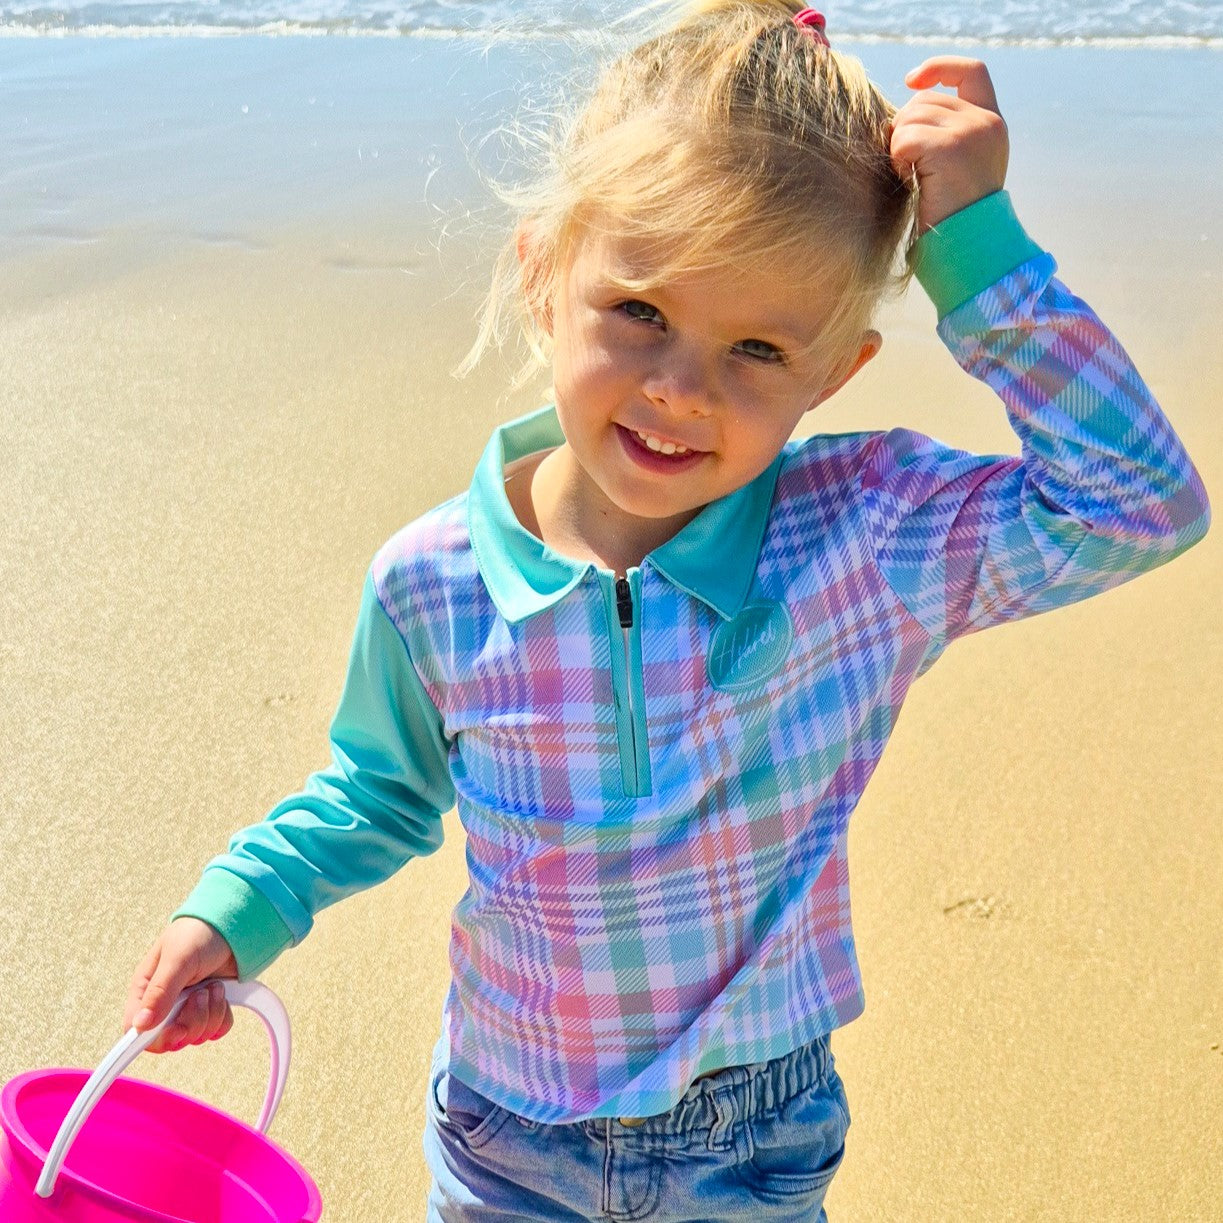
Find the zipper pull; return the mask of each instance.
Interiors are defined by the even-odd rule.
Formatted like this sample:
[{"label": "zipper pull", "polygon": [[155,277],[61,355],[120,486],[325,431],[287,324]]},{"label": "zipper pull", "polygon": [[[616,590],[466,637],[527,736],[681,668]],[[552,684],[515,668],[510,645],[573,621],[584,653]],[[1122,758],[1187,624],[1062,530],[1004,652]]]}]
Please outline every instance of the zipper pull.
[{"label": "zipper pull", "polygon": [[630,583],[626,577],[618,577],[615,582],[616,604],[620,624],[623,629],[630,629],[633,624],[633,603]]}]

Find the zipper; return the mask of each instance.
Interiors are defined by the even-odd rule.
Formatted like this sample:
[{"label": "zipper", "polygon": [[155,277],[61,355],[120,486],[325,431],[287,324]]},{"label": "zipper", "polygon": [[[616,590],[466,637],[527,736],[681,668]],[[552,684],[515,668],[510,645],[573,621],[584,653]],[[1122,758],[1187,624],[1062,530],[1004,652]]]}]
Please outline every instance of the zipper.
[{"label": "zipper", "polygon": [[616,609],[622,633],[623,651],[625,665],[627,706],[628,710],[630,733],[630,748],[632,759],[633,778],[637,779],[639,772],[635,712],[633,697],[633,678],[631,638],[634,616],[631,585],[627,576],[618,576],[615,581]]},{"label": "zipper", "polygon": [[640,627],[636,620],[631,574],[613,575],[610,583],[601,575],[604,588],[612,597],[607,603],[609,635],[614,639],[618,626],[620,642],[620,658],[612,658],[612,679],[616,702],[617,735],[620,751],[622,779],[626,795],[636,797],[649,795],[651,786],[649,759],[644,726],[638,726],[638,710],[645,711],[642,703],[643,693],[639,694],[640,666],[635,663],[634,632],[640,637]]}]

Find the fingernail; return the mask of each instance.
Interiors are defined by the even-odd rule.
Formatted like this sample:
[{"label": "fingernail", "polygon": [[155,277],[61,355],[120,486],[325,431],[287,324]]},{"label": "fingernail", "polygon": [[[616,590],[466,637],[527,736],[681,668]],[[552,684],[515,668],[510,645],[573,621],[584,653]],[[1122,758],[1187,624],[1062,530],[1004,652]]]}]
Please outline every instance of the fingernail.
[{"label": "fingernail", "polygon": [[149,1026],[153,1018],[153,1012],[147,1008],[140,1011],[136,1016],[133,1025],[139,1029],[143,1029]]}]

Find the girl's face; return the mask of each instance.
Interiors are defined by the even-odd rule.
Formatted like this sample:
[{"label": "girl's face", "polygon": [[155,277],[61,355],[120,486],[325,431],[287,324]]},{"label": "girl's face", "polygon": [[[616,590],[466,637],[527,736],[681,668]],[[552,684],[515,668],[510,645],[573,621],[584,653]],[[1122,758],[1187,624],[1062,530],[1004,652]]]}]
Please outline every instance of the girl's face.
[{"label": "girl's face", "polygon": [[707,504],[749,483],[773,461],[805,412],[830,395],[879,349],[878,333],[866,332],[856,365],[836,385],[825,385],[815,345],[827,305],[816,286],[773,273],[724,270],[690,273],[646,292],[626,291],[617,283],[641,273],[632,241],[594,235],[581,241],[559,284],[552,314],[554,388],[559,421],[590,503],[601,513],[667,521],[673,534]]}]

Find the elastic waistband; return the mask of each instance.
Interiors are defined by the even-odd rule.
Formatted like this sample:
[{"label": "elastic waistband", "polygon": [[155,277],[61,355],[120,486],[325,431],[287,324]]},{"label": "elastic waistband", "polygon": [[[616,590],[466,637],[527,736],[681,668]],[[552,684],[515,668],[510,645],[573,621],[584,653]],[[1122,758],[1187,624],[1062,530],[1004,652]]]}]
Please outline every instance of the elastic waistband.
[{"label": "elastic waistband", "polygon": [[828,1033],[785,1055],[765,1062],[728,1067],[696,1080],[670,1112],[648,1117],[601,1118],[580,1123],[586,1127],[601,1132],[609,1125],[647,1136],[674,1136],[698,1133],[725,1133],[744,1121],[762,1119],[777,1112],[794,1096],[826,1082],[834,1064]]}]

